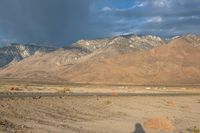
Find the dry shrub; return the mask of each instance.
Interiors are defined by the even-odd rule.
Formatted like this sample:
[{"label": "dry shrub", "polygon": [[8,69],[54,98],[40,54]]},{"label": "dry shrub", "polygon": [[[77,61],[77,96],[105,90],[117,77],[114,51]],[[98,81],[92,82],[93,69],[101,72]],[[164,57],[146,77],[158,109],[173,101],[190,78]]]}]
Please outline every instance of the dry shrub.
[{"label": "dry shrub", "polygon": [[176,105],[177,104],[173,101],[168,101],[166,102],[168,106],[170,106],[175,107]]},{"label": "dry shrub", "polygon": [[175,130],[175,128],[169,119],[168,119],[164,117],[159,117],[161,118],[157,117],[159,118],[152,118],[146,121],[144,124],[145,127],[151,129],[156,129],[164,131],[171,131]]},{"label": "dry shrub", "polygon": [[198,103],[200,103],[200,99],[199,98]]},{"label": "dry shrub", "polygon": [[189,132],[192,133],[200,133],[200,128],[198,128],[195,126],[187,130],[191,131]]},{"label": "dry shrub", "polygon": [[18,91],[23,90],[18,88],[18,87],[11,87],[11,89],[9,90],[14,91]]},{"label": "dry shrub", "polygon": [[62,88],[64,89],[60,89],[59,88],[58,93],[64,93],[71,92],[70,88]]},{"label": "dry shrub", "polygon": [[118,96],[118,93],[116,92],[112,92],[111,95],[114,96]]},{"label": "dry shrub", "polygon": [[15,133],[16,132],[17,133],[19,132],[22,133],[20,132],[24,133],[27,127],[24,125],[17,125],[11,122],[6,120],[0,119],[0,130],[4,132]]},{"label": "dry shrub", "polygon": [[103,104],[108,105],[112,103],[112,102],[108,100],[107,100],[103,102],[105,103]]},{"label": "dry shrub", "polygon": [[188,106],[184,105],[186,106],[181,106],[181,108],[185,111],[191,111],[191,107],[189,106]]}]

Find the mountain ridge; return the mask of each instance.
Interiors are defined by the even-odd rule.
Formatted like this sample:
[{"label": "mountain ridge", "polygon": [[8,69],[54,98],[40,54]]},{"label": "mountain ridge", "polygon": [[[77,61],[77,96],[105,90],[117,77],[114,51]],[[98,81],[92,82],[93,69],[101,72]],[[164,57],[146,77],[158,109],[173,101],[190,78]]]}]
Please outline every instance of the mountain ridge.
[{"label": "mountain ridge", "polygon": [[75,43],[70,47],[61,48],[51,52],[40,55],[35,54],[16,63],[10,65],[0,70],[0,77],[24,79],[34,79],[53,80],[57,81],[62,80],[67,82],[90,83],[108,83],[117,84],[115,83],[124,84],[176,84],[193,84],[200,83],[200,64],[198,61],[200,58],[200,36],[196,35],[189,35],[181,36],[171,39],[171,41],[167,42],[155,36],[143,36],[139,37],[134,35],[135,36],[118,37],[93,40],[82,40]]},{"label": "mountain ridge", "polygon": [[0,67],[6,66],[10,64],[9,63],[13,62],[17,62],[35,54],[44,53],[50,52],[56,50],[56,48],[43,46],[28,44],[11,43],[10,45],[2,47],[1,49],[0,47]]}]

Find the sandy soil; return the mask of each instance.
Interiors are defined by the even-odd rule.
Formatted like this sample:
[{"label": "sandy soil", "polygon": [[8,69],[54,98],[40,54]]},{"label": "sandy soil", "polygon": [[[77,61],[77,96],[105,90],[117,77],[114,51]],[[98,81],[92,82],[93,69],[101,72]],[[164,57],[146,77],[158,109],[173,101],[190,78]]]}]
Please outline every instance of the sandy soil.
[{"label": "sandy soil", "polygon": [[98,97],[92,96],[90,97],[49,97],[37,99],[33,98],[26,98],[4,99],[0,99],[0,132],[29,132],[38,133],[52,132],[64,133],[62,132],[71,133],[141,133],[174,133],[185,132],[193,129],[198,130],[200,126],[200,99],[198,96],[160,97],[114,97]]}]

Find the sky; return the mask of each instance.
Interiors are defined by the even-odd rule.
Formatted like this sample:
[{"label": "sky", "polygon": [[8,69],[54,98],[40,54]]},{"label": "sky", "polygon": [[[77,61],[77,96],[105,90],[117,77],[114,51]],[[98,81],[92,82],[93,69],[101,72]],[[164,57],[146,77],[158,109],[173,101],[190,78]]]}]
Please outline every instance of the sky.
[{"label": "sky", "polygon": [[36,43],[42,45],[50,45],[59,47],[68,45],[80,39],[91,39],[116,36],[116,35],[131,34],[147,34],[158,35],[162,37],[170,37],[176,35],[192,33],[200,34],[200,0],[0,0],[0,45],[6,44],[10,42],[27,43]]}]

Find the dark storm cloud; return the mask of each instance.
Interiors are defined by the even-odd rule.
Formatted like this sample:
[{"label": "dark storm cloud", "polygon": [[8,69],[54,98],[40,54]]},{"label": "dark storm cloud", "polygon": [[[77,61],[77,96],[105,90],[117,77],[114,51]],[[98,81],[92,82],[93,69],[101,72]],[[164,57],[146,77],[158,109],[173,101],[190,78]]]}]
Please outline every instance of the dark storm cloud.
[{"label": "dark storm cloud", "polygon": [[58,45],[56,46],[63,46],[80,39],[90,39],[130,33],[141,34],[154,34],[166,37],[178,34],[193,33],[200,33],[200,0],[121,0],[0,0],[0,42],[7,42],[11,41],[29,43],[53,43]]},{"label": "dark storm cloud", "polygon": [[20,42],[41,42],[60,43],[68,43],[74,40],[78,39],[87,35],[90,33],[88,26],[89,26],[90,8],[89,8],[91,3],[90,0],[0,0],[0,35],[18,40]]}]

